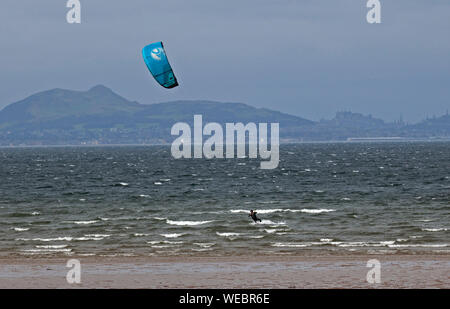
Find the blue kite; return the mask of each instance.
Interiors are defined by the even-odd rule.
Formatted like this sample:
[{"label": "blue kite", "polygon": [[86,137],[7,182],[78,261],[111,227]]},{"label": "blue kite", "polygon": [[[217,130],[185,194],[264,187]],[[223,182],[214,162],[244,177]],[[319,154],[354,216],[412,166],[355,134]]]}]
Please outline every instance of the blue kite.
[{"label": "blue kite", "polygon": [[144,47],[142,51],[144,60],[146,64],[148,69],[157,82],[162,86],[166,88],[173,88],[179,85],[173,71],[168,61],[162,42],[157,42],[148,45]]}]

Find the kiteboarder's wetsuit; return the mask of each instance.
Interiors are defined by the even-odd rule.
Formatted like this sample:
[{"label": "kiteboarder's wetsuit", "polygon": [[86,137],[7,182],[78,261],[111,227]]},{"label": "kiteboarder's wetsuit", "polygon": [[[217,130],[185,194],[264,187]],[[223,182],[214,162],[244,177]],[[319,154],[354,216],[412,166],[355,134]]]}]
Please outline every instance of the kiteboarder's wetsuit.
[{"label": "kiteboarder's wetsuit", "polygon": [[257,212],[256,212],[252,210],[251,209],[249,216],[253,219],[256,224],[257,221],[261,222],[261,218],[260,220],[256,215]]}]

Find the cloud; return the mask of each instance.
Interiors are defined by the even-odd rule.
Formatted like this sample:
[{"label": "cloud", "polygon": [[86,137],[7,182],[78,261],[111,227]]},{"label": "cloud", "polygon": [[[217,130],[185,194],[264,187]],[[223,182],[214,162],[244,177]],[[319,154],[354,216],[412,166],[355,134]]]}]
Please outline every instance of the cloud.
[{"label": "cloud", "polygon": [[[438,0],[430,2],[416,0],[382,1],[382,25],[370,25],[365,21],[366,1],[268,0],[241,1],[181,0],[152,1],[136,0],[132,1],[82,0],[82,25],[67,24],[65,2],[52,0],[26,1],[3,0],[0,4],[0,38],[2,42],[0,107],[38,91],[54,88],[86,89],[96,84],[103,83],[130,99],[145,103],[150,103],[180,99],[212,99],[222,101],[236,101],[279,110],[314,119],[332,116],[335,111],[344,109],[368,113],[391,120],[403,115],[406,120],[417,121],[427,114],[442,114],[448,105],[450,91],[445,81],[450,80],[450,42],[447,38],[450,25],[450,2]],[[159,88],[149,76],[140,53],[142,47],[151,42],[164,40],[167,53],[181,86],[169,91]]]}]

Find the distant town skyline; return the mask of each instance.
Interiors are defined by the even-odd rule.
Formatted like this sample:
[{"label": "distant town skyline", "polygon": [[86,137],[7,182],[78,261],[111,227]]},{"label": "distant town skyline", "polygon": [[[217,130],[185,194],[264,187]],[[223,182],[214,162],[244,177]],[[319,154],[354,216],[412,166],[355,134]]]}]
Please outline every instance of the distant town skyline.
[{"label": "distant town skyline", "polygon": [[[366,1],[296,1],[292,0],[268,1],[208,1],[204,0],[151,2],[139,0],[112,3],[106,0],[82,1],[82,24],[67,24],[66,19],[67,8],[64,1],[57,2],[49,0],[27,1],[3,0],[0,5],[2,56],[0,60],[0,108],[38,92],[55,88],[85,90],[97,84],[104,84],[126,98],[146,104],[178,100],[213,100],[223,102],[241,102],[257,107],[269,108],[313,120],[331,119],[337,111],[351,111],[390,121],[402,120],[413,124],[426,118],[445,114],[450,106],[450,41],[447,36],[450,25],[450,2],[442,0],[428,2],[417,0],[382,1],[382,24],[368,24]],[[170,90],[161,89],[148,73],[141,55],[141,48],[152,41],[163,41],[181,87]]]}]

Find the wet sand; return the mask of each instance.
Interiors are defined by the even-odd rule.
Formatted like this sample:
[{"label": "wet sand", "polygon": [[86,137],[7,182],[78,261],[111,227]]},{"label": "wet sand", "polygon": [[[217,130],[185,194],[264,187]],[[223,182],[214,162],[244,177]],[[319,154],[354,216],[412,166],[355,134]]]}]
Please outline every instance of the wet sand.
[{"label": "wet sand", "polygon": [[[65,266],[69,259],[53,258],[0,258],[0,288],[227,288],[403,288],[450,288],[450,255],[395,255],[389,256],[359,255],[357,256],[319,256],[315,257],[295,256],[227,257],[170,257],[164,258],[144,257],[69,257],[79,259],[81,263],[81,284],[67,284],[66,276],[69,269]],[[369,284],[365,278],[370,268],[366,266],[369,259],[378,259],[381,264],[381,284]]]}]

